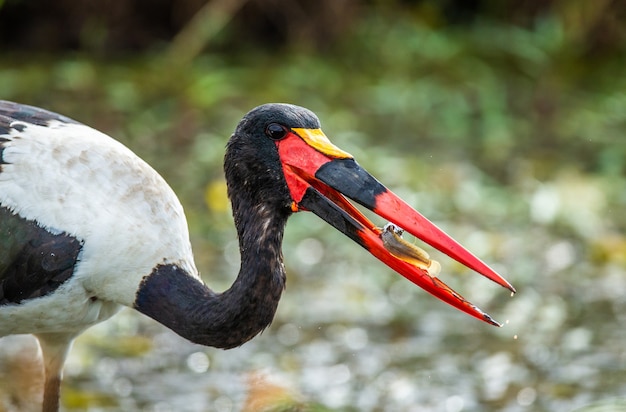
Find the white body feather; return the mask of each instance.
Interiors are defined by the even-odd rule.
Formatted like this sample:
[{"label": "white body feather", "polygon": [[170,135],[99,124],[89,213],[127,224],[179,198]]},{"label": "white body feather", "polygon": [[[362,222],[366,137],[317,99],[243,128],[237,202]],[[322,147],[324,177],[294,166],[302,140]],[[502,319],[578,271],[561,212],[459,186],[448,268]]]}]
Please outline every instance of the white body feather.
[{"label": "white body feather", "polygon": [[25,301],[18,305],[0,306],[0,335],[20,333],[80,331],[113,315],[121,305],[132,306],[139,283],[160,263],[174,263],[193,276],[198,277],[194,263],[183,209],[177,197],[161,176],[126,147],[104,134],[84,125],[53,121],[46,127],[15,121],[7,142],[2,153],[4,162],[0,175],[0,206],[7,207],[23,218],[35,221],[42,227],[55,234],[64,232],[84,242],[77,265],[71,278],[50,295]]}]

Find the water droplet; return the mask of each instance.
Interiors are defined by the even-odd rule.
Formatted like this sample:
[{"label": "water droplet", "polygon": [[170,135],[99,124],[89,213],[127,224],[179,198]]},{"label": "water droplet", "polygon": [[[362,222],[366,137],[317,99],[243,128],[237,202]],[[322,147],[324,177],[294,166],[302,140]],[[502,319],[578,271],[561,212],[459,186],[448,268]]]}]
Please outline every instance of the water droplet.
[{"label": "water droplet", "polygon": [[296,249],[296,254],[302,263],[308,265],[314,265],[320,262],[324,255],[324,248],[322,244],[318,239],[312,238],[307,238],[300,241]]},{"label": "water droplet", "polygon": [[518,392],[517,397],[517,401],[519,405],[524,406],[528,406],[532,404],[533,404],[536,399],[536,391],[534,388],[530,387],[525,387]]},{"label": "water droplet", "polygon": [[207,355],[203,352],[196,352],[191,354],[187,358],[186,363],[189,369],[197,373],[203,373],[208,370],[210,365],[210,361]]},{"label": "water droplet", "polygon": [[445,408],[446,412],[458,412],[462,411],[464,407],[464,403],[465,403],[462,397],[458,395],[455,395],[448,397],[445,402]]},{"label": "water droplet", "polygon": [[333,385],[340,385],[349,381],[351,376],[351,372],[348,366],[344,364],[340,364],[330,367],[327,369],[329,382]]},{"label": "water droplet", "polygon": [[350,329],[345,332],[344,338],[346,346],[352,350],[357,350],[362,349],[367,346],[369,340],[367,331],[362,328],[355,327]]}]

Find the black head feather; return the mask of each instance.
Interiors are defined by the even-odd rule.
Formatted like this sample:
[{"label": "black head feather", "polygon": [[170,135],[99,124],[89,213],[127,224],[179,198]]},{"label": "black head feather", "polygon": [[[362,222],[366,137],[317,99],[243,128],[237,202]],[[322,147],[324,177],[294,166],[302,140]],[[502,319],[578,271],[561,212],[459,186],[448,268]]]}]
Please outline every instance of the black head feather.
[{"label": "black head feather", "polygon": [[319,128],[320,124],[316,115],[309,110],[298,106],[287,104],[266,104],[255,108],[245,115],[238,125],[227,146],[224,165],[229,197],[232,203],[235,215],[243,203],[247,207],[267,205],[273,210],[282,209],[288,210],[291,204],[291,200],[282,169],[276,144],[265,132],[268,126],[273,123],[279,124],[289,129],[294,128]]}]

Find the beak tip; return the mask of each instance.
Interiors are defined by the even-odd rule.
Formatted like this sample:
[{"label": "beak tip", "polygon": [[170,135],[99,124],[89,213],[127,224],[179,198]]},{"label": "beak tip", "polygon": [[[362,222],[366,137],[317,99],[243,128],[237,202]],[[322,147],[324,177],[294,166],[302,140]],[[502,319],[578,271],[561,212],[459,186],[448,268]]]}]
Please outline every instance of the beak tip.
[{"label": "beak tip", "polygon": [[487,323],[497,327],[501,327],[504,325],[497,321],[488,314],[478,307],[467,301],[463,299],[466,307],[468,306],[472,309],[469,311],[465,310],[458,306],[454,305],[459,309],[463,310],[475,317]]},{"label": "beak tip", "polygon": [[477,270],[477,272],[489,278],[501,286],[509,290],[513,294],[517,293],[516,289],[515,288],[511,283],[501,276],[495,272],[491,270],[492,273],[490,275],[489,273],[485,274],[482,272]]},{"label": "beak tip", "polygon": [[489,315],[485,313],[483,315],[483,319],[488,323],[492,325],[500,328],[504,325],[498,322]]}]

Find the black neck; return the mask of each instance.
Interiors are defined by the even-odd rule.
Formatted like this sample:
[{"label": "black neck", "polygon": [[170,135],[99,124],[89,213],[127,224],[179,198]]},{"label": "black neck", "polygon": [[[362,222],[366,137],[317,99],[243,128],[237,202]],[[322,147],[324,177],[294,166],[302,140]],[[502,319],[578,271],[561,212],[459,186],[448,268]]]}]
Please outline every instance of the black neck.
[{"label": "black neck", "polygon": [[261,205],[249,207],[233,201],[234,218],[238,233],[241,256],[241,267],[237,278],[231,287],[223,293],[216,293],[174,265],[159,265],[142,283],[137,294],[135,308],[170,328],[180,335],[196,343],[223,348],[232,348],[245,343],[268,326],[272,321],[285,284],[285,273],[282,261],[281,247],[284,229],[288,214],[278,214]]}]

